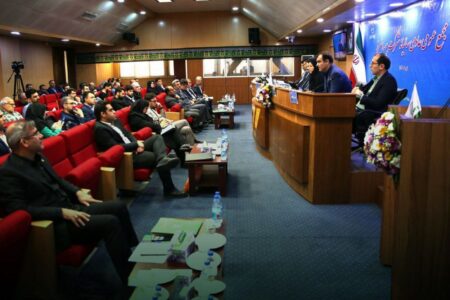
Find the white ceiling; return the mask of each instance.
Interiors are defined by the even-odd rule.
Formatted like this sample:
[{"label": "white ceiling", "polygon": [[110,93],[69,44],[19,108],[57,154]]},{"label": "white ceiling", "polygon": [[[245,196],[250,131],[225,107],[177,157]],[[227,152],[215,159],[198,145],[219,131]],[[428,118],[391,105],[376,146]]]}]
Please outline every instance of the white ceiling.
[{"label": "white ceiling", "polygon": [[[48,36],[59,39],[64,37],[84,42],[113,45],[124,31],[130,31],[147,18],[151,18],[158,14],[177,12],[218,11],[231,11],[232,6],[239,6],[239,13],[244,15],[279,39],[283,39],[287,35],[295,34],[295,30],[308,23],[302,35],[307,36],[322,34],[322,30],[326,28],[335,30],[344,25],[347,20],[364,12],[371,11],[380,14],[390,10],[389,3],[398,2],[393,0],[366,0],[362,3],[355,5],[355,0],[209,0],[205,2],[197,2],[193,0],[176,0],[172,3],[159,3],[155,0],[127,0],[121,4],[116,1],[102,0],[0,0],[0,33],[7,34],[11,30],[16,30],[42,37]],[[341,5],[346,6],[345,11],[339,12],[328,18],[321,25],[315,22],[316,18]],[[97,16],[93,21],[84,20],[80,16],[87,11],[93,13]],[[144,16],[137,13],[144,8],[148,13]],[[403,0],[406,5],[416,0]]]}]

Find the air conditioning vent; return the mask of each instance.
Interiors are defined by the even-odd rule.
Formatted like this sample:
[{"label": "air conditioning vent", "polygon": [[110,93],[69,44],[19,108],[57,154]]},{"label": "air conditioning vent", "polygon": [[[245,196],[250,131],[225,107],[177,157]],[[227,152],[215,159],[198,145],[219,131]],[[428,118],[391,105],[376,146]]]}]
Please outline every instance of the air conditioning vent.
[{"label": "air conditioning vent", "polygon": [[116,28],[118,30],[121,32],[123,32],[128,30],[128,25],[127,25],[123,23],[119,23]]},{"label": "air conditioning vent", "polygon": [[98,14],[93,12],[88,11],[84,12],[81,16],[81,18],[87,21],[92,22],[98,17]]}]

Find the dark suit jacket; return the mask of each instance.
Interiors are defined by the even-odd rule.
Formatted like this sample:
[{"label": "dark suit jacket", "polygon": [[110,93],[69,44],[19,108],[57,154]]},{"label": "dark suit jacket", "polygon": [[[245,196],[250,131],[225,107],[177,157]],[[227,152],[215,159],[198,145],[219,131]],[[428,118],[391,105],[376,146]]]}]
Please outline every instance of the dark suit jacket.
[{"label": "dark suit jacket", "polygon": [[[34,220],[62,220],[62,213],[61,208],[73,208],[76,206],[73,202],[77,199],[75,193],[80,189],[59,177],[45,158],[40,156],[36,156],[36,161],[32,162],[15,154],[11,154],[6,163],[0,169],[0,205],[6,214],[22,209],[28,211]],[[68,198],[61,197],[61,193],[56,190],[54,186],[49,185],[46,180],[42,178],[41,173],[31,166],[34,164],[41,164],[53,182],[58,184],[59,188],[67,194]]]},{"label": "dark suit jacket", "polygon": [[0,140],[0,156],[6,154],[7,154],[11,152],[10,149],[5,142],[2,141],[4,140]]},{"label": "dark suit jacket", "polygon": [[170,108],[176,104],[180,103],[179,102],[177,98],[167,95],[165,99],[166,106],[169,108]]},{"label": "dark suit jacket", "polygon": [[115,111],[116,109],[116,111],[121,109],[132,105],[133,103],[130,98],[124,97],[122,98],[114,98],[111,103],[112,106]]},{"label": "dark suit jacket", "polygon": [[197,97],[203,97],[203,89],[199,86],[196,85],[192,88]]},{"label": "dark suit jacket", "polygon": [[92,108],[85,104],[83,104],[82,108],[81,108],[83,112],[85,121],[87,122],[88,121],[95,119],[95,115],[93,110],[92,109]]},{"label": "dark suit jacket", "polygon": [[308,89],[311,91],[320,93],[324,91],[324,78],[322,73],[317,70],[316,70],[310,75],[309,80],[309,85]]},{"label": "dark suit jacket", "polygon": [[329,70],[324,75],[324,93],[350,93],[352,89],[351,82],[348,77],[340,68],[333,64],[332,64]]},{"label": "dark suit jacket", "polygon": [[166,91],[165,90],[162,86],[157,85],[156,88],[156,93],[157,95]]},{"label": "dark suit jacket", "polygon": [[162,129],[160,125],[156,122],[149,116],[143,113],[139,113],[134,111],[129,112],[128,120],[129,124],[132,131],[137,131],[141,129],[146,127],[150,127],[153,131],[159,134],[160,133]]},{"label": "dark suit jacket", "polygon": [[367,94],[374,81],[373,79],[367,84],[360,89],[364,94],[360,100],[361,104],[365,105],[365,109],[373,110],[383,112],[387,110],[387,106],[392,103],[395,98],[397,94],[397,83],[395,78],[387,71],[380,79],[370,94]]},{"label": "dark suit jacket", "polygon": [[138,147],[137,141],[131,133],[125,129],[119,120],[114,120],[113,125],[119,128],[123,133],[132,143],[125,144],[123,140],[119,134],[110,126],[101,122],[97,121],[94,127],[94,136],[98,151],[105,151],[115,145],[122,145],[127,152],[134,152]]}]

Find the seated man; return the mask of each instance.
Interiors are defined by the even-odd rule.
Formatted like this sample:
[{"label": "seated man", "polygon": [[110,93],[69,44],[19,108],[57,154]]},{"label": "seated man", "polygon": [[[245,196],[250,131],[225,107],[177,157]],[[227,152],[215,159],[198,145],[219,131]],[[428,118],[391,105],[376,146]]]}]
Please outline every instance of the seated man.
[{"label": "seated man", "polygon": [[133,97],[135,101],[141,99],[142,99],[141,88],[139,82],[135,81],[130,85],[133,87]]},{"label": "seated man", "polygon": [[79,188],[62,179],[56,174],[46,158],[40,154],[43,149],[42,136],[38,131],[32,121],[23,121],[12,124],[6,132],[8,142],[12,150],[12,154],[0,170],[0,206],[6,214],[19,210],[25,210],[31,214],[33,220],[52,220],[54,224],[55,242],[56,249],[60,251],[75,243],[93,243],[103,240],[113,263],[125,287],[127,283],[127,277],[131,268],[128,262],[130,248],[138,244],[138,240],[130,220],[129,214],[125,204],[118,201],[101,203]]},{"label": "seated man", "polygon": [[196,109],[199,111],[200,115],[199,114],[200,121],[204,123],[205,124],[212,118],[208,109],[206,105],[201,103],[196,103],[196,97],[194,92],[190,93],[189,89],[189,85],[187,79],[183,79],[181,80],[180,81],[180,93],[179,93],[181,101],[182,107],[187,110],[192,109],[190,108]]},{"label": "seated man", "polygon": [[200,115],[200,111],[187,105],[183,107],[182,102],[180,98],[176,93],[175,89],[171,86],[170,85],[165,88],[166,95],[165,102],[168,109],[172,108],[175,104],[180,104],[184,109],[184,116],[187,117],[192,117],[194,121],[193,124],[194,128],[198,128],[201,126]]},{"label": "seated man", "polygon": [[193,90],[197,96],[198,97],[207,97],[207,95],[205,94],[203,89],[202,78],[201,76],[197,76],[195,79],[195,84],[192,89],[194,89]]},{"label": "seated man", "polygon": [[0,156],[10,153],[11,151],[7,142],[4,125],[5,121],[4,118],[4,114],[0,109]]},{"label": "seated man", "polygon": [[364,133],[377,117],[387,110],[389,104],[393,102],[397,94],[397,84],[396,80],[388,71],[391,64],[390,60],[384,53],[374,55],[370,67],[374,78],[369,83],[361,87],[362,88],[356,87],[351,92],[356,94],[356,98],[359,100],[356,106],[356,116],[354,122],[354,132],[360,133]]},{"label": "seated man", "polygon": [[110,95],[112,87],[111,83],[107,82],[105,82],[102,87],[102,89],[98,95],[97,97],[98,97],[103,100]]},{"label": "seated man", "polygon": [[40,97],[37,91],[33,89],[26,91],[27,104],[24,107],[22,111],[22,112],[23,117],[27,117],[26,116],[27,111],[31,104],[35,103],[39,103],[39,101]]},{"label": "seated man", "polygon": [[324,93],[350,93],[352,89],[351,81],[348,77],[340,68],[333,64],[333,58],[331,54],[325,52],[318,55],[317,60],[317,64],[319,71],[324,74]]},{"label": "seated man", "polygon": [[43,84],[39,85],[39,87],[38,93],[41,97],[41,95],[45,95],[48,94],[47,88],[45,84]]},{"label": "seated man", "polygon": [[18,112],[15,111],[15,104],[14,100],[9,97],[4,97],[0,102],[0,111],[2,111],[4,120],[5,123],[19,121],[19,120],[23,120],[23,116]]},{"label": "seated man", "polygon": [[97,147],[99,151],[104,151],[117,144],[122,145],[126,151],[133,152],[133,166],[136,168],[156,168],[158,172],[164,188],[164,193],[166,196],[185,197],[186,194],[176,189],[171,178],[170,169],[175,167],[179,162],[178,158],[169,158],[166,154],[166,146],[163,139],[160,135],[154,135],[143,142],[137,141],[131,133],[127,131],[116,117],[115,112],[110,103],[98,102],[95,106],[96,123],[94,127],[94,135]]},{"label": "seated man", "polygon": [[61,116],[61,121],[63,124],[62,130],[67,130],[71,128],[79,125],[86,122],[83,111],[79,108],[76,107],[77,104],[71,97],[67,96],[63,97],[62,101],[63,109]]},{"label": "seated man", "polygon": [[130,106],[135,102],[131,100],[133,98],[129,96],[130,95],[125,96],[125,92],[121,87],[117,88],[114,98],[111,103],[112,106],[116,111],[126,107]]},{"label": "seated man", "polygon": [[82,96],[84,102],[81,109],[84,115],[85,120],[86,122],[95,119],[94,109],[96,101],[96,97],[95,97],[94,93],[93,93],[89,91],[85,91]]}]

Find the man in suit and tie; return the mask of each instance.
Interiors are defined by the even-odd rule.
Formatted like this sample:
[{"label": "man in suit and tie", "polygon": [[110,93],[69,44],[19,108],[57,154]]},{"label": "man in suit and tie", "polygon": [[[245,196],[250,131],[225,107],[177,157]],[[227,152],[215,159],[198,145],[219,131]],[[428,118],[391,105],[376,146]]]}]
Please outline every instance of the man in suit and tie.
[{"label": "man in suit and tie", "polygon": [[303,72],[302,73],[302,77],[296,82],[294,84],[298,90],[304,91],[309,89],[310,74],[308,68],[308,60],[307,58],[302,61],[302,68]]},{"label": "man in suit and tie", "polygon": [[154,135],[144,141],[137,141],[135,137],[127,130],[123,126],[116,116],[113,108],[110,103],[102,102],[98,102],[95,106],[95,114],[97,122],[94,127],[94,136],[97,147],[99,151],[105,151],[115,145],[121,145],[128,152],[133,152],[133,166],[136,168],[156,168],[163,185],[165,195],[173,197],[184,197],[187,195],[176,188],[171,177],[170,169],[176,167],[179,162],[179,158],[169,158],[166,153],[166,146],[163,138],[159,135]]},{"label": "man in suit and tie", "polygon": [[201,76],[197,76],[195,79],[195,84],[192,89],[195,93],[197,97],[207,97],[206,93],[205,95],[204,93],[202,81],[202,77]]},{"label": "man in suit and tie", "polygon": [[356,98],[359,100],[356,106],[356,116],[354,122],[354,132],[365,132],[367,129],[381,113],[387,111],[388,105],[393,102],[397,94],[397,83],[395,78],[388,71],[392,62],[390,60],[385,54],[381,53],[375,55],[372,59],[370,67],[374,78],[368,83],[360,88],[356,86],[352,91],[352,93],[356,94]]},{"label": "man in suit and tie", "polygon": [[126,205],[120,201],[102,202],[93,198],[86,192],[59,177],[55,172],[47,160],[41,153],[43,149],[42,136],[35,126],[33,121],[20,121],[8,127],[6,134],[12,153],[6,162],[0,170],[0,206],[6,214],[19,210],[25,210],[31,215],[33,220],[52,220],[55,236],[55,247],[59,252],[74,243],[91,243],[103,240],[117,272],[122,280],[124,287],[127,287],[127,278],[132,266],[128,263],[131,247],[138,245],[138,239],[131,223],[129,214]]},{"label": "man in suit and tie", "polygon": [[317,64],[319,71],[324,74],[324,93],[350,93],[352,89],[351,81],[348,77],[340,68],[333,64],[333,57],[328,52],[324,52],[319,54],[317,58]]}]

